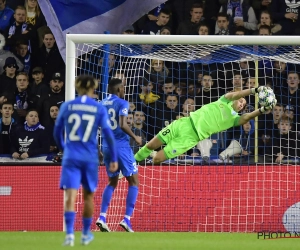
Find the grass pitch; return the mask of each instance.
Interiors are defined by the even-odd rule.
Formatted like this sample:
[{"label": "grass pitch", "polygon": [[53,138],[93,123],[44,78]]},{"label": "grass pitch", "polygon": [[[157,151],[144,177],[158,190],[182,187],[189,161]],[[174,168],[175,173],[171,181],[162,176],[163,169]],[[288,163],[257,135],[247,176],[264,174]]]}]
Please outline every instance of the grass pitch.
[{"label": "grass pitch", "polygon": [[[257,239],[257,234],[251,233],[162,233],[120,233],[122,232],[108,233],[94,232],[95,239],[90,245],[86,246],[80,245],[80,232],[76,233],[75,246],[71,249],[77,249],[126,250],[181,250],[190,249],[215,250],[290,250],[299,249],[300,243],[300,238],[292,238],[267,240]],[[65,249],[69,247],[62,247],[62,243],[64,239],[65,234],[61,232],[0,232],[0,250],[50,250]]]}]

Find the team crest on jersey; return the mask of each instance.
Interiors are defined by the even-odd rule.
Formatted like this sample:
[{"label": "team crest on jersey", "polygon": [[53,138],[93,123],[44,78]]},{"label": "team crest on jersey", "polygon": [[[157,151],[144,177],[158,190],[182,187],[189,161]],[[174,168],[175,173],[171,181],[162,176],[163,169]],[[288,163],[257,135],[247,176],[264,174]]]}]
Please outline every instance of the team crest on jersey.
[{"label": "team crest on jersey", "polygon": [[231,112],[232,115],[236,115],[237,113],[234,111]]},{"label": "team crest on jersey", "polygon": [[222,104],[220,104],[219,107],[222,108],[225,106]]},{"label": "team crest on jersey", "polygon": [[173,148],[172,153],[176,153],[177,151],[178,150],[174,149]]},{"label": "team crest on jersey", "polygon": [[128,112],[127,108],[123,108],[125,109],[122,109],[122,113],[124,114],[128,114]]}]

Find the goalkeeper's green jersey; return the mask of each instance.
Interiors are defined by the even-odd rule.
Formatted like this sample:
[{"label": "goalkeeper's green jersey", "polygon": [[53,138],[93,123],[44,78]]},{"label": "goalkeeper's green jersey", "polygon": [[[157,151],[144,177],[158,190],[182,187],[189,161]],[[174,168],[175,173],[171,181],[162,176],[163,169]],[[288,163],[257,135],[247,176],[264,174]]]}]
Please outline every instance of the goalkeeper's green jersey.
[{"label": "goalkeeper's green jersey", "polygon": [[191,112],[190,115],[200,140],[210,137],[210,135],[226,130],[234,126],[238,126],[240,117],[236,111],[232,107],[233,102],[225,98],[225,94],[216,101],[203,106],[199,109],[194,112]]}]

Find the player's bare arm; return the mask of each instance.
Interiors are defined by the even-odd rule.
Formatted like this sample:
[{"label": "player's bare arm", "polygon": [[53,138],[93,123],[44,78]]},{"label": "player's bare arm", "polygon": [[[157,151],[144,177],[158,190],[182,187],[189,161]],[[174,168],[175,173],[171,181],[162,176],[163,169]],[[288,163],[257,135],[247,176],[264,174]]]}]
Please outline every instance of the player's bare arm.
[{"label": "player's bare arm", "polygon": [[262,86],[261,86],[257,88],[252,88],[239,91],[226,93],[225,96],[226,99],[233,101],[233,100],[237,100],[246,96],[248,96],[252,94],[255,94],[268,87]]},{"label": "player's bare arm", "polygon": [[273,109],[274,105],[275,107],[277,102],[275,99],[275,101],[272,105],[264,107],[260,107],[260,108],[250,113],[246,113],[241,116],[239,120],[239,125],[242,125],[253,119],[258,116],[262,114],[264,114],[269,112]]},{"label": "player's bare arm", "polygon": [[132,132],[127,123],[127,117],[125,116],[119,116],[119,121],[120,125],[119,123],[121,129],[132,138],[133,138],[138,145],[142,145],[142,138],[139,136],[137,136]]}]

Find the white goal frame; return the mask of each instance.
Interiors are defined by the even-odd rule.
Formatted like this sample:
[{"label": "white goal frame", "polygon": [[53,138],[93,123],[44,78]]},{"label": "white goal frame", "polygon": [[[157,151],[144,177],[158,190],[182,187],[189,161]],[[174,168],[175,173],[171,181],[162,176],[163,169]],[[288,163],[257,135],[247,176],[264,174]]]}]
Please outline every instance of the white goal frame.
[{"label": "white goal frame", "polygon": [[111,44],[161,44],[163,45],[168,44],[189,45],[187,44],[209,45],[209,44],[216,45],[300,45],[300,36],[234,36],[206,35],[202,36],[192,35],[158,35],[154,36],[148,35],[123,35],[119,34],[115,35],[107,34],[66,34],[66,87],[65,100],[67,101],[75,98],[75,87],[74,85],[76,73],[76,43],[88,43]]}]

